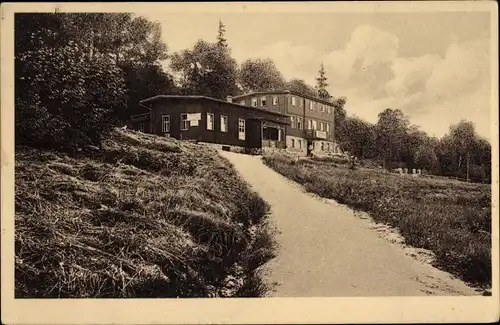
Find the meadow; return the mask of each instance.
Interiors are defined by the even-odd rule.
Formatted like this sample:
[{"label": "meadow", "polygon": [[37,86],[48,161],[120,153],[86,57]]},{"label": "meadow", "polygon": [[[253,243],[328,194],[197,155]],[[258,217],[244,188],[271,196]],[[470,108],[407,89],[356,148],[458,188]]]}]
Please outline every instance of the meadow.
[{"label": "meadow", "polygon": [[[279,173],[303,185],[306,190],[326,198],[333,199],[356,210],[369,213],[375,222],[389,225],[398,229],[407,244],[415,247],[427,249],[435,254],[433,265],[450,273],[472,285],[483,288],[491,287],[491,185],[468,183],[442,178],[394,174],[371,168],[362,168],[350,169],[343,162],[337,163],[326,160],[303,159],[297,161],[285,156],[275,154],[263,156],[264,162]],[[364,240],[360,238],[352,240]]]},{"label": "meadow", "polygon": [[50,297],[73,298],[147,298],[170,297],[259,297],[269,290],[260,278],[259,267],[274,256],[275,243],[272,238],[272,229],[267,222],[268,204],[250,189],[233,169],[229,162],[218,155],[216,151],[202,146],[130,131],[114,130],[99,150],[73,157],[60,153],[26,147],[16,147],[15,190],[15,294],[17,298]]}]

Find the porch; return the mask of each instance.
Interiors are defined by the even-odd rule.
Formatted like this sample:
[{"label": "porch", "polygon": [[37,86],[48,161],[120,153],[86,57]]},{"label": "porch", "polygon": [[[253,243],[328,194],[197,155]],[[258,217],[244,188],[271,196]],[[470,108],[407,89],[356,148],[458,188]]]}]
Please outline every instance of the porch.
[{"label": "porch", "polygon": [[266,119],[253,117],[249,119],[249,126],[251,126],[248,131],[249,135],[247,142],[247,146],[251,148],[266,148],[264,147],[279,149],[286,149],[285,134],[285,127],[286,123],[282,123],[268,120]]}]

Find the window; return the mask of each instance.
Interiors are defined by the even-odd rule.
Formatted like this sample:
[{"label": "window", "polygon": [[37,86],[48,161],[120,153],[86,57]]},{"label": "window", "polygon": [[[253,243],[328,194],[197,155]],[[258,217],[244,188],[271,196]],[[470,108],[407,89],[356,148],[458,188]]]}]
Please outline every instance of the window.
[{"label": "window", "polygon": [[302,117],[298,117],[297,120],[297,127],[298,129],[302,129]]},{"label": "window", "polygon": [[308,120],[308,128],[309,130],[312,129],[312,120]]},{"label": "window", "polygon": [[189,114],[181,114],[181,130],[188,130],[189,126],[189,121],[187,119],[187,115]]},{"label": "window", "polygon": [[273,96],[273,104],[274,106],[278,105],[278,96]]},{"label": "window", "polygon": [[207,113],[207,130],[214,130],[214,114],[212,113]]},{"label": "window", "polygon": [[257,107],[257,98],[253,97],[251,100],[252,102],[252,106]]},{"label": "window", "polygon": [[331,114],[331,107],[329,106],[327,106],[327,113],[330,114]]},{"label": "window", "polygon": [[321,142],[321,151],[324,151],[324,142]]},{"label": "window", "polygon": [[266,106],[267,103],[266,96],[262,96],[261,99],[261,106]]},{"label": "window", "polygon": [[228,132],[228,117],[226,116],[221,115],[221,131],[224,132]]},{"label": "window", "polygon": [[314,110],[315,109],[314,106],[314,102],[310,101],[309,104],[309,106],[310,110]]},{"label": "window", "polygon": [[324,131],[324,122],[320,122],[320,131]]},{"label": "window", "polygon": [[296,120],[294,116],[292,116],[290,117],[291,123],[291,128],[296,128]]},{"label": "window", "polygon": [[330,132],[330,123],[326,123],[326,132]]},{"label": "window", "polygon": [[292,106],[296,106],[296,97],[292,96],[291,101],[292,102]]},{"label": "window", "polygon": [[243,119],[239,119],[238,122],[238,136],[239,140],[245,140],[245,120]]},{"label": "window", "polygon": [[325,108],[323,104],[320,104],[320,108],[321,112],[325,112]]},{"label": "window", "polygon": [[317,130],[317,123],[314,119],[312,122],[312,128],[313,130]]},{"label": "window", "polygon": [[291,147],[294,148],[295,148],[295,140],[293,139],[291,139]]},{"label": "window", "polygon": [[302,147],[302,140],[298,140],[298,146],[300,150]]},{"label": "window", "polygon": [[170,131],[170,115],[163,115],[162,118],[162,131],[165,133],[169,133]]}]

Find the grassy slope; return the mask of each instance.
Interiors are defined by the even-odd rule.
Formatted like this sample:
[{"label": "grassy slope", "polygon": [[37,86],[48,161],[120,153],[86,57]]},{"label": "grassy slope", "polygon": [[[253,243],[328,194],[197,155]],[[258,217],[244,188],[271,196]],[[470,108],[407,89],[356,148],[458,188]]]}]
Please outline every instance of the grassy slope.
[{"label": "grassy slope", "polygon": [[364,169],[354,170],[319,161],[303,161],[296,162],[281,156],[274,155],[263,157],[266,164],[285,176],[305,186],[306,189],[323,197],[334,199],[355,209],[369,212],[376,222],[386,223],[399,229],[407,244],[433,251],[436,257],[435,265],[451,273],[472,284],[487,287],[491,286],[491,189],[489,185],[465,183],[451,180],[432,179],[407,175],[386,174],[376,170]]},{"label": "grassy slope", "polygon": [[274,243],[265,218],[268,210],[267,204],[247,187],[226,160],[217,155],[216,151],[201,146],[143,134],[116,130],[99,152],[76,159],[60,154],[28,148],[16,148],[16,170],[15,259],[16,297],[167,297],[258,296],[266,290],[257,275],[256,268],[273,257]]}]

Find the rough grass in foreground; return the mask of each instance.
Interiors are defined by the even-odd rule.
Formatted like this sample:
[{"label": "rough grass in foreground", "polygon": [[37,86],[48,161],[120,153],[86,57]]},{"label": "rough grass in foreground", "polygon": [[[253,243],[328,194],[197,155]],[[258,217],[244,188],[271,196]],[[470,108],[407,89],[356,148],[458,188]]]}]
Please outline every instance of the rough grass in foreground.
[{"label": "rough grass in foreground", "polygon": [[466,183],[453,180],[433,179],[408,175],[387,174],[378,170],[364,169],[350,170],[346,168],[311,160],[301,160],[297,162],[279,155],[264,156],[265,163],[283,175],[305,186],[307,190],[326,198],[334,199],[355,209],[368,212],[376,222],[388,224],[399,229],[407,244],[432,251],[436,257],[434,265],[457,276],[470,284],[485,288],[491,286],[491,185]]},{"label": "rough grass in foreground", "polygon": [[57,153],[29,148],[16,148],[15,277],[15,297],[134,297],[202,297],[261,296],[269,289],[257,278],[258,267],[274,256],[274,241],[265,220],[269,207],[261,198],[251,191],[226,160],[220,157],[215,150],[201,146],[134,132],[125,132],[116,130],[97,153],[76,158]]}]

